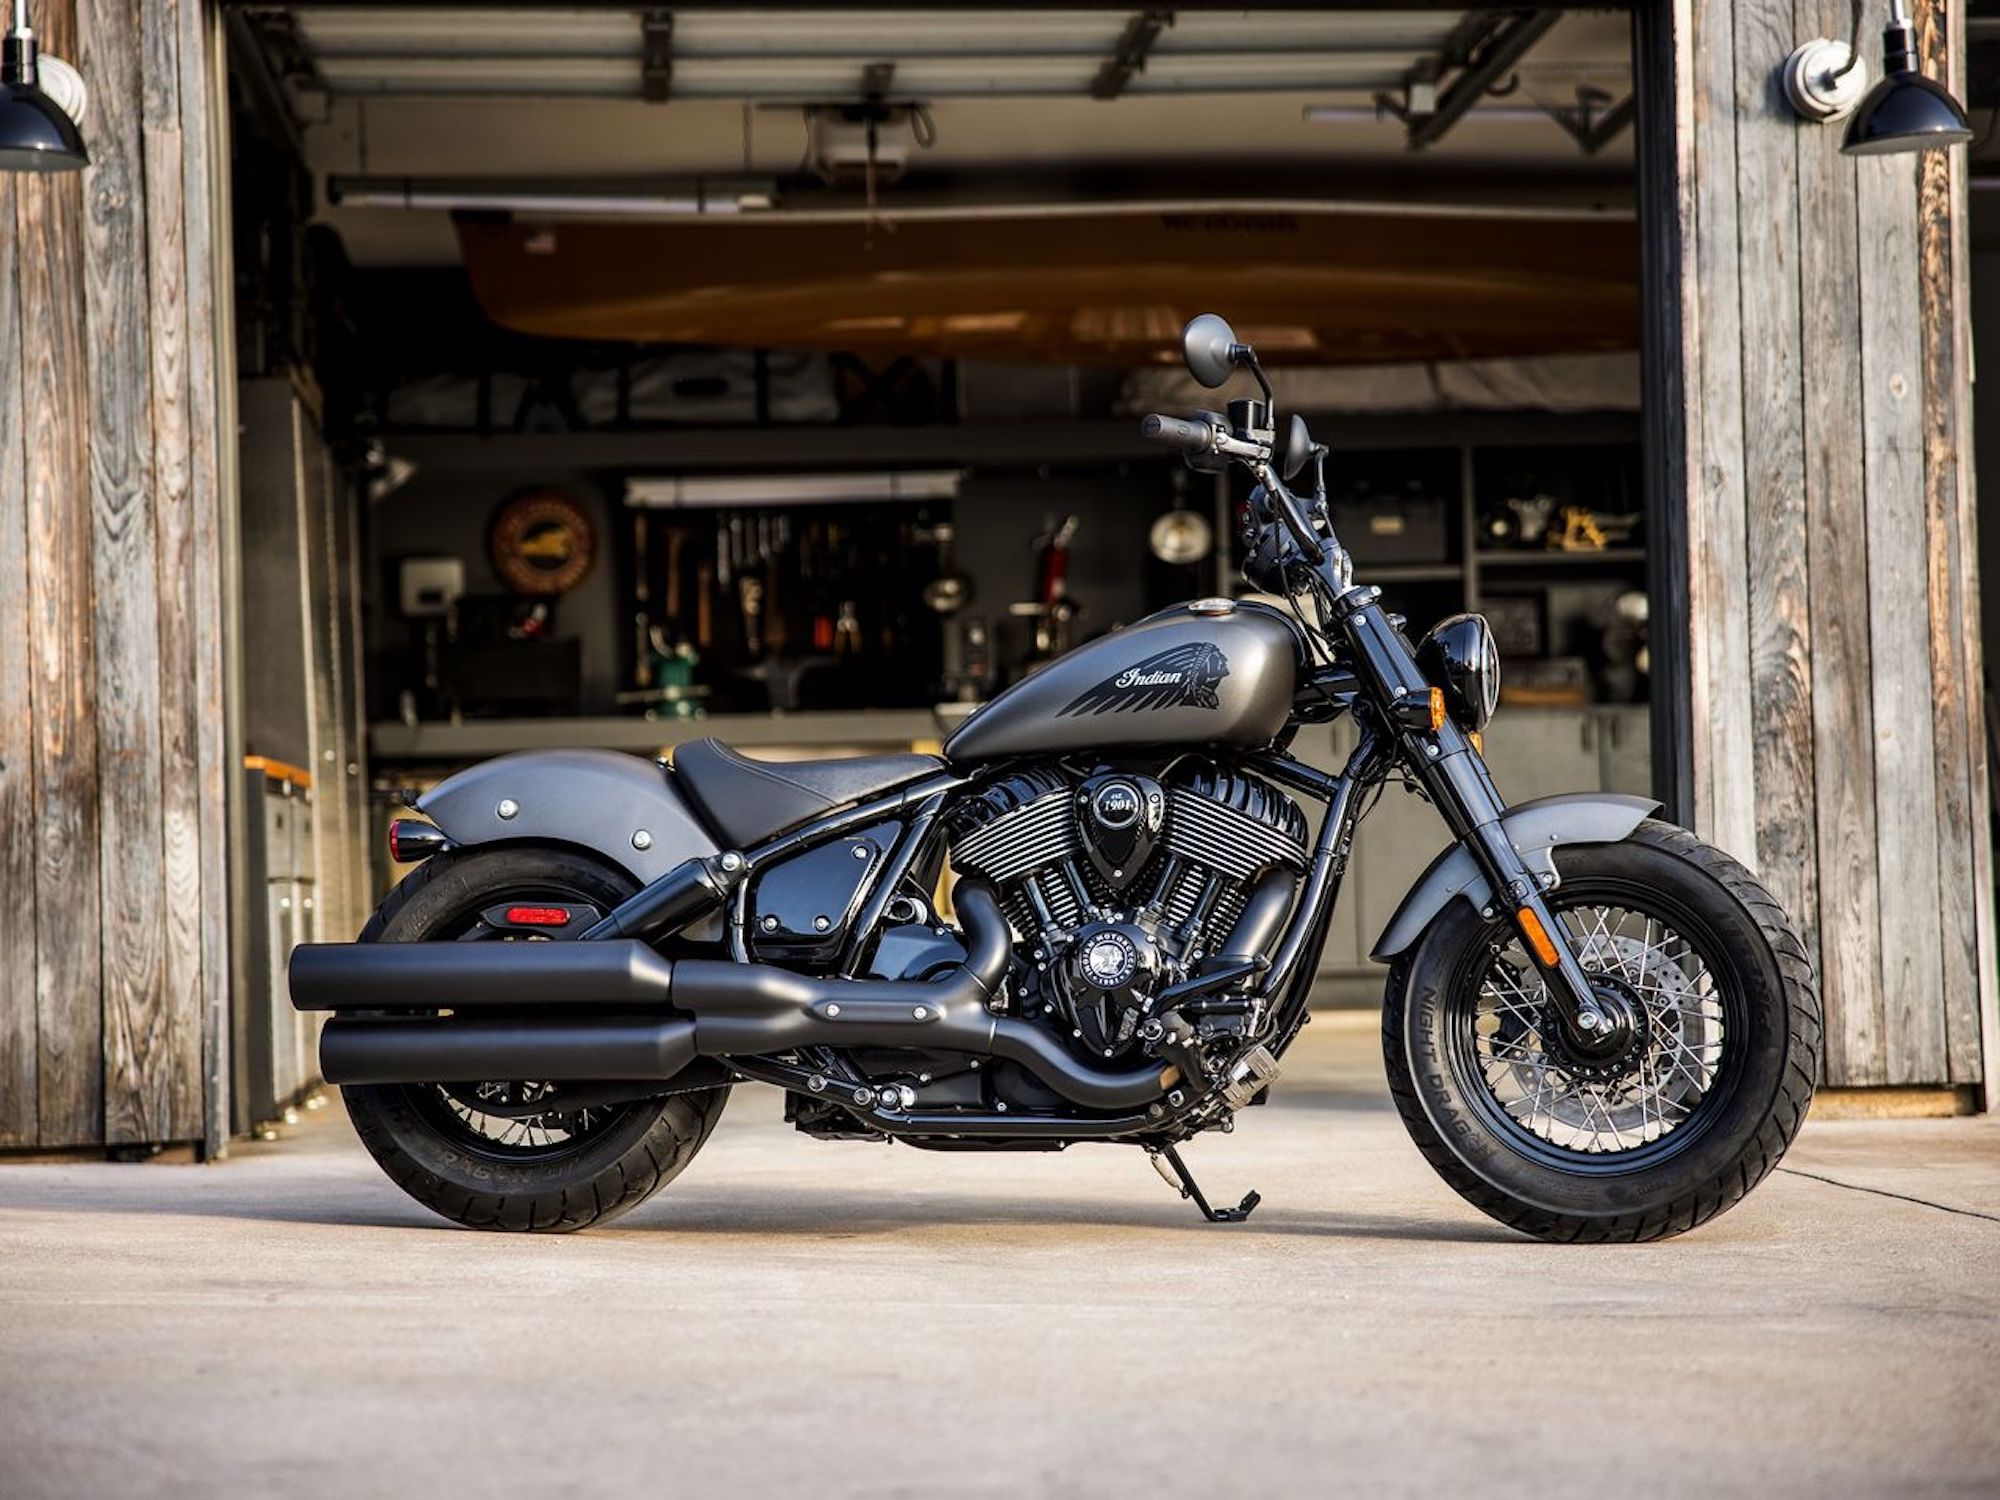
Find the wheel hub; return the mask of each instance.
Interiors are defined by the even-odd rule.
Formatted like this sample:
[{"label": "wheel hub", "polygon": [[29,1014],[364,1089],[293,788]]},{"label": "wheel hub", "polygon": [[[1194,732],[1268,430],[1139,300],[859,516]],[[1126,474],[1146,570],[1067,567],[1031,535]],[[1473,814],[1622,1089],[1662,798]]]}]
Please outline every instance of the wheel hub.
[{"label": "wheel hub", "polygon": [[1601,1021],[1593,1030],[1582,1030],[1560,1014],[1552,1002],[1548,1008],[1542,1033],[1554,1060],[1574,1078],[1595,1082],[1624,1079],[1637,1069],[1650,1045],[1650,1022],[1647,1008],[1632,988],[1612,975],[1591,974],[1592,987]]}]

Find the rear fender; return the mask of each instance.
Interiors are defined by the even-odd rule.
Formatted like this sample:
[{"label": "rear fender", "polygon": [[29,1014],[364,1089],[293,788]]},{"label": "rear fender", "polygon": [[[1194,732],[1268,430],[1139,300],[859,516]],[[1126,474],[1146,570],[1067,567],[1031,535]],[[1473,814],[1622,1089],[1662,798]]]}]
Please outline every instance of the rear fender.
[{"label": "rear fender", "polygon": [[[1572,793],[1547,797],[1515,805],[1502,815],[1501,825],[1527,865],[1552,888],[1555,877],[1553,850],[1558,845],[1612,843],[1626,838],[1662,805],[1655,800],[1616,793]],[[1409,892],[1388,923],[1370,955],[1373,962],[1389,963],[1408,950],[1450,901],[1459,896],[1482,908],[1492,897],[1490,885],[1465,846],[1455,843],[1436,858]]]},{"label": "rear fender", "polygon": [[460,847],[535,841],[568,844],[596,853],[646,885],[689,859],[719,852],[675,786],[668,768],[635,756],[600,750],[523,751],[486,761],[451,776],[421,796],[414,805]]}]

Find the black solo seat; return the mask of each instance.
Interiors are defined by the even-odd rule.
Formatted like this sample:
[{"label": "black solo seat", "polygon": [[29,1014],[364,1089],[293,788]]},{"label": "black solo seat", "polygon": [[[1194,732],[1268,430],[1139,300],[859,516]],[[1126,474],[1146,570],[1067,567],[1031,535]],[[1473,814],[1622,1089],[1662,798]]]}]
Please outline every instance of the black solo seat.
[{"label": "black solo seat", "polygon": [[909,754],[799,761],[758,761],[738,753],[711,737],[679,745],[673,756],[674,777],[724,847],[746,848],[845,805],[885,793],[941,770],[944,763],[935,755]]}]

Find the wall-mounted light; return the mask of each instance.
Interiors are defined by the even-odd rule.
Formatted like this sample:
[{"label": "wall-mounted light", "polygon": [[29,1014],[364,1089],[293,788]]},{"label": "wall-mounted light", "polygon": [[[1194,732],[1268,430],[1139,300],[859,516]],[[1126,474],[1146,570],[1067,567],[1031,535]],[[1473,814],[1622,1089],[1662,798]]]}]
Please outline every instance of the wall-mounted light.
[{"label": "wall-mounted light", "polygon": [[1944,148],[1972,138],[1962,105],[1943,87],[1921,73],[1905,0],[1890,0],[1890,19],[1884,31],[1884,77],[1871,89],[1867,89],[1867,71],[1858,54],[1862,0],[1854,0],[1853,43],[1843,43],[1822,38],[1805,43],[1788,58],[1781,75],[1789,100],[1803,119],[1826,122],[1852,116],[1841,149],[1849,155],[1874,155]]},{"label": "wall-mounted light", "polygon": [[15,0],[12,26],[0,41],[0,171],[59,171],[80,169],[90,163],[77,126],[87,104],[87,92],[77,71],[59,59],[41,56],[28,20],[26,0]]}]

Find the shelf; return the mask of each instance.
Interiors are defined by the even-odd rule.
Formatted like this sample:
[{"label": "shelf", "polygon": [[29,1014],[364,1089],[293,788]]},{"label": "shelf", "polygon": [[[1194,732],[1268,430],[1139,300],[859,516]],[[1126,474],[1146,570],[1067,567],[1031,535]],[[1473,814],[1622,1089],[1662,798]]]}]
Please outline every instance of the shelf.
[{"label": "shelf", "polygon": [[1644,562],[1646,555],[1644,548],[1622,547],[1590,551],[1481,551],[1476,555],[1480,568],[1573,568],[1592,566],[1627,566]]},{"label": "shelf", "polygon": [[1448,563],[1434,564],[1371,564],[1357,559],[1354,563],[1354,574],[1357,580],[1368,583],[1452,582],[1462,578],[1464,570],[1461,565]]}]

